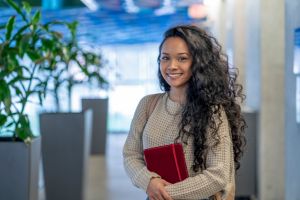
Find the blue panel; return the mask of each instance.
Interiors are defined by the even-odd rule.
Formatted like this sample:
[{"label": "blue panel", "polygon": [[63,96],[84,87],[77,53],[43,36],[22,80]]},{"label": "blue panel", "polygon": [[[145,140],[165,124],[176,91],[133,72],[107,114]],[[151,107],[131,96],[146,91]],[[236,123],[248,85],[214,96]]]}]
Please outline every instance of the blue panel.
[{"label": "blue panel", "polygon": [[295,29],[294,34],[294,57],[293,70],[295,74],[300,74],[300,28],[296,28],[298,29]]},{"label": "blue panel", "polygon": [[49,0],[51,1],[47,0],[42,0],[42,5],[43,9],[58,9],[62,8],[63,2],[62,0]]},{"label": "blue panel", "polygon": [[[140,12],[135,14],[126,13],[125,11],[116,11],[105,9],[101,9],[95,12],[90,11],[86,8],[79,8],[56,10],[43,10],[42,15],[44,21],[46,22],[50,20],[63,20],[70,21],[77,20],[79,21],[78,32],[79,40],[90,43],[102,45],[130,44],[149,43],[155,43],[160,42],[164,31],[171,26],[184,23],[199,23],[200,21],[196,21],[188,17],[186,7],[179,7],[174,14],[156,16],[153,9],[144,9]],[[0,9],[0,24],[6,22],[9,16],[14,13],[12,10],[4,9]],[[47,6],[60,6],[57,4],[49,5]]]}]

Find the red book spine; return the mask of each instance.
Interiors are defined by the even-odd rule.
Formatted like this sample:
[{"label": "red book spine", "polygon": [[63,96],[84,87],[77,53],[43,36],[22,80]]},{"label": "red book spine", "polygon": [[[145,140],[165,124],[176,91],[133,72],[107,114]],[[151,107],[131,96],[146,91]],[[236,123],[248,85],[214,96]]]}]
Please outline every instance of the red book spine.
[{"label": "red book spine", "polygon": [[174,159],[175,163],[178,176],[178,177],[181,182],[182,179],[180,171],[178,162],[176,153],[175,146],[173,143],[172,146],[171,144]]}]

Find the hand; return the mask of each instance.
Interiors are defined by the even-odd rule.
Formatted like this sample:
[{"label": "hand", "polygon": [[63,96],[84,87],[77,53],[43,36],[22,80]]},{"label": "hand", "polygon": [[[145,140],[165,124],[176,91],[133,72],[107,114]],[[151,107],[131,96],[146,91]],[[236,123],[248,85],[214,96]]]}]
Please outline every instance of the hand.
[{"label": "hand", "polygon": [[146,191],[149,197],[149,200],[173,200],[170,196],[165,189],[165,186],[172,184],[160,178],[152,178],[147,188],[147,191]]}]

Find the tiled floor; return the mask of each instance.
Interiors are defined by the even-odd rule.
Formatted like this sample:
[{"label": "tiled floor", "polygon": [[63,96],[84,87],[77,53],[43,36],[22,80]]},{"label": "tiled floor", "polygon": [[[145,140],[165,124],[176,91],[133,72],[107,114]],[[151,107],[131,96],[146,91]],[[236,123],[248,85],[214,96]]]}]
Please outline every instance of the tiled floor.
[{"label": "tiled floor", "polygon": [[[129,179],[126,175],[123,167],[122,156],[122,148],[126,138],[126,134],[109,134],[107,140],[107,151],[106,156],[91,156],[89,161],[88,172],[88,176],[86,192],[84,200],[146,200],[146,195],[142,190],[138,189],[132,185]],[[40,194],[40,200],[45,200],[44,193],[42,187]]]},{"label": "tiled floor", "polygon": [[107,152],[106,156],[92,156],[90,160],[89,172],[88,177],[88,185],[87,189],[86,200],[146,200],[146,195],[142,190],[138,189],[132,185],[129,179],[126,175],[123,167],[122,154],[122,148],[126,138],[126,134],[109,134],[108,141]]}]

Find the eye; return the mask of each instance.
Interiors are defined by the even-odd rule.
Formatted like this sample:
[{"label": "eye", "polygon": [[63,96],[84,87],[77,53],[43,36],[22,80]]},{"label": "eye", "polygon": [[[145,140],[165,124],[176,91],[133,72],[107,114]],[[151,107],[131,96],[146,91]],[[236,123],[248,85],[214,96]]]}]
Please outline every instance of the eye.
[{"label": "eye", "polygon": [[161,55],[160,60],[165,61],[169,60],[169,57],[167,56],[162,56]]},{"label": "eye", "polygon": [[184,62],[185,61],[189,59],[186,57],[179,57],[178,60],[180,62]]}]

